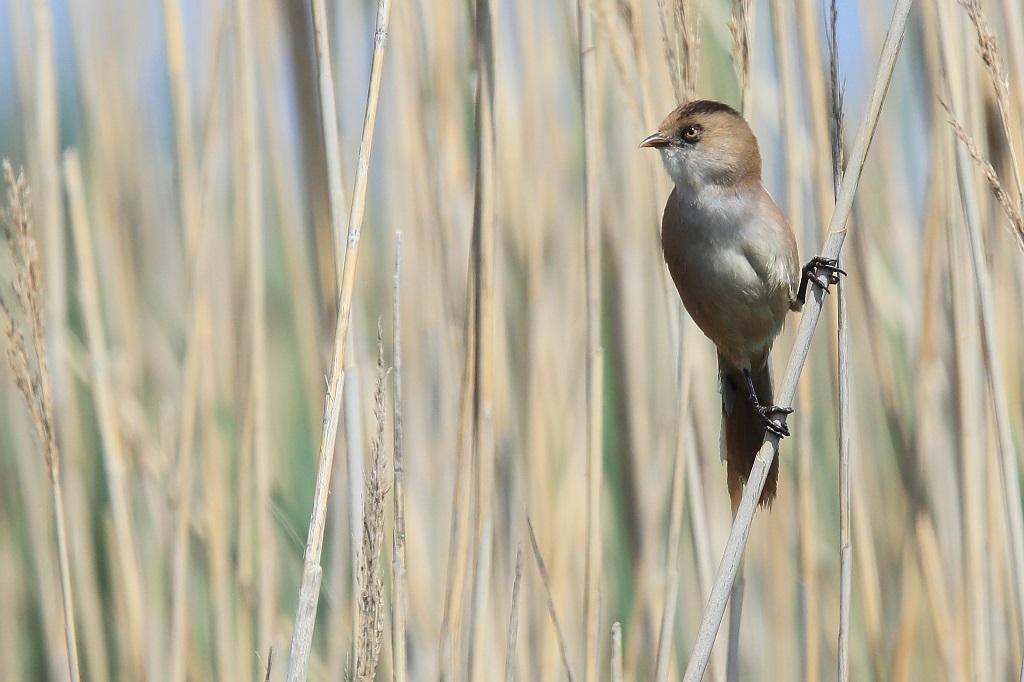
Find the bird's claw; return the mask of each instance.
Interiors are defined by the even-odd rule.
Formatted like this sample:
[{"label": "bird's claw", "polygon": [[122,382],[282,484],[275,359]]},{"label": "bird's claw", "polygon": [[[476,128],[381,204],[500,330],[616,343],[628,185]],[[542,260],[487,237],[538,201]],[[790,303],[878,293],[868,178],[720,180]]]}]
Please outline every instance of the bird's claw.
[{"label": "bird's claw", "polygon": [[[837,259],[827,258],[820,256],[813,256],[803,268],[803,274],[806,279],[812,281],[826,292],[830,291],[828,286],[839,283],[840,276],[845,276],[847,273],[839,267]],[[819,274],[819,270],[824,270],[826,275]]]},{"label": "bird's claw", "polygon": [[790,433],[788,427],[785,423],[777,422],[770,417],[774,414],[780,414],[787,415],[793,413],[794,409],[775,405],[773,406],[757,406],[757,412],[762,423],[766,429],[780,438],[789,437]]}]

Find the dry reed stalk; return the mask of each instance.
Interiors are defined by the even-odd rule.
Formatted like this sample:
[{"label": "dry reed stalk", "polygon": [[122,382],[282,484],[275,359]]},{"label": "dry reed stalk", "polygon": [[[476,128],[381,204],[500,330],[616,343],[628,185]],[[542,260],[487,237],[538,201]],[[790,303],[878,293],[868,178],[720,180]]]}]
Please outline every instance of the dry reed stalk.
[{"label": "dry reed stalk", "polygon": [[[105,248],[98,252],[105,290],[103,298],[111,303],[108,318],[111,343],[119,348],[118,355],[126,369],[127,384],[139,389],[139,373],[149,356],[139,322],[140,284],[133,275],[133,254],[128,246],[132,241],[130,220],[125,220],[122,212],[126,203],[138,201],[140,206],[147,204],[152,195],[136,195],[137,191],[145,190],[145,179],[152,177],[151,156],[143,165],[149,173],[133,173],[125,169],[140,161],[131,144],[139,138],[140,119],[132,116],[133,103],[127,100],[124,90],[128,87],[124,59],[118,60],[118,48],[125,44],[120,40],[97,41],[88,37],[102,30],[103,22],[94,20],[98,13],[94,4],[84,0],[73,0],[69,5],[75,48],[75,62],[85,109],[82,113],[88,140],[82,144],[92,150],[89,161],[89,178],[95,199],[91,209],[99,237],[105,241]],[[171,230],[157,229],[158,234],[174,234]],[[86,28],[95,23],[93,33]],[[173,209],[169,204],[166,208],[171,213]]]},{"label": "dry reed stalk", "polygon": [[[752,87],[750,73],[751,46],[753,29],[751,12],[752,14],[751,0],[733,0],[733,9],[728,24],[731,37],[731,55],[740,91],[740,112],[749,119],[752,97]],[[732,588],[730,598],[726,675],[727,682],[736,682],[739,677],[739,647],[743,600],[745,589],[744,563],[741,559],[738,569],[738,573]]]},{"label": "dry reed stalk", "polygon": [[495,85],[493,22],[489,0],[477,0],[475,4],[474,41],[476,64],[479,80],[476,105],[476,172],[474,180],[473,239],[473,285],[476,290],[474,316],[474,341],[477,345],[473,413],[473,462],[475,474],[473,481],[474,516],[473,539],[466,561],[472,566],[469,623],[470,638],[467,665],[467,673],[473,680],[486,676],[483,667],[487,661],[485,635],[491,623],[490,572],[493,526],[495,440],[493,423],[495,306],[494,297],[494,260],[496,229],[496,178],[494,109]]},{"label": "dry reed stalk", "polygon": [[922,514],[916,519],[917,556],[920,569],[934,616],[932,622],[936,632],[936,639],[939,644],[940,654],[945,668],[953,679],[971,679],[967,665],[967,656],[961,655],[961,647],[965,638],[958,637],[953,615],[949,607],[949,601],[942,571],[942,560],[933,525],[928,517]]},{"label": "dry reed stalk", "polygon": [[837,286],[839,321],[838,326],[839,348],[839,447],[840,463],[839,486],[840,512],[840,535],[839,539],[840,557],[840,609],[838,629],[838,679],[843,682],[849,679],[849,652],[852,575],[850,450],[851,421],[850,388],[850,367],[848,311],[844,282],[840,281]]},{"label": "dry reed stalk", "polygon": [[976,325],[977,315],[976,300],[971,296],[968,275],[966,236],[952,215],[947,223],[949,268],[951,272],[951,280],[956,366],[957,417],[960,423],[959,446],[962,493],[965,576],[965,608],[968,621],[969,657],[973,679],[992,679],[989,622],[984,591],[989,573],[987,555],[988,535],[982,507],[987,493],[982,469],[971,457],[972,453],[984,452],[983,437],[983,393],[978,369],[980,348]]},{"label": "dry reed stalk", "polygon": [[568,657],[566,642],[557,614],[552,597],[549,576],[537,542],[531,519],[527,513],[526,520],[527,526],[536,565],[544,587],[547,606],[555,630],[562,662],[567,679],[571,682],[575,679]]},{"label": "dry reed stalk", "polygon": [[[702,677],[738,571],[757,500],[763,487],[772,460],[777,454],[778,439],[770,434],[757,456],[737,512],[711,597],[701,623],[693,653],[690,658],[684,680],[695,682]],[[854,143],[850,164],[844,177],[829,227],[829,237],[823,252],[825,258],[839,257],[846,234],[846,226],[870,143],[873,136],[905,30],[912,0],[898,0],[880,58],[879,66],[868,103],[866,115]],[[799,375],[807,356],[810,340],[823,307],[824,291],[816,289],[816,293],[804,308],[791,357],[779,391],[779,404],[785,406],[791,404]]]},{"label": "dry reed stalk", "polygon": [[[799,570],[798,589],[798,619],[800,654],[802,679],[806,682],[817,681],[819,677],[817,571],[814,551],[815,539],[814,492],[811,474],[811,419],[801,419],[797,425],[795,493],[797,497]],[[800,138],[798,126],[799,102],[794,81],[792,48],[794,41],[788,2],[784,0],[772,0],[771,5],[773,43],[781,92],[780,110],[783,138],[783,148],[789,151],[785,160],[786,215],[791,226],[805,226],[804,208],[801,196],[801,183],[807,172],[796,151],[800,148]],[[811,410],[810,377],[804,373],[798,385],[797,400],[798,410]],[[804,235],[810,230],[804,227]],[[809,240],[801,239],[806,245]]]},{"label": "dry reed stalk", "polygon": [[[839,423],[839,552],[840,558],[837,680],[844,682],[849,678],[849,651],[852,573],[850,454],[851,421],[850,368],[848,309],[845,281],[837,284],[837,308]],[[838,11],[835,0],[831,0],[826,34],[829,54],[830,132],[833,186],[837,197],[842,180],[844,140],[843,87],[840,81],[837,27]]]},{"label": "dry reed stalk", "polygon": [[[97,567],[94,562],[95,548],[84,540],[89,527],[83,510],[88,509],[82,478],[75,473],[64,479],[67,503],[66,516],[70,523],[70,544],[69,553],[75,557],[72,570],[76,616],[76,629],[81,631],[80,655],[84,660],[82,678],[101,680],[110,679],[112,674],[109,653],[111,644],[107,633],[103,631],[103,603],[99,588]],[[74,472],[79,468],[69,446],[64,449],[68,470]],[[68,419],[68,428],[78,432],[78,410],[76,406],[74,424],[71,418]],[[17,571],[7,571],[4,575],[15,576]],[[21,624],[16,622],[15,627],[21,632]],[[82,461],[81,453],[77,453],[78,462]],[[17,675],[10,675],[7,679],[17,679]]]},{"label": "dry reed stalk", "polygon": [[[68,297],[63,204],[61,190],[60,130],[58,88],[51,5],[45,0],[33,0],[32,9],[34,36],[34,79],[35,133],[31,138],[30,150],[38,176],[34,183],[39,199],[35,204],[43,234],[46,287],[49,303],[46,313],[48,317],[46,328],[52,352],[60,354],[66,346]],[[60,411],[67,388],[62,362],[54,362],[51,375],[54,406]]]},{"label": "dry reed stalk", "polygon": [[[798,595],[799,625],[801,632],[801,678],[806,682],[812,682],[820,679],[820,656],[819,647],[820,611],[816,546],[816,533],[815,498],[812,471],[811,423],[804,418],[797,425],[796,482],[797,510],[799,534],[798,546],[799,562]],[[810,411],[812,403],[810,373],[802,375],[797,392],[797,410]]]},{"label": "dry reed stalk", "polygon": [[981,171],[997,202],[1010,221],[1010,232],[1020,247],[1024,249],[1024,218],[1004,188],[993,166],[984,156],[979,149],[975,140],[966,130],[961,121],[951,114],[950,124],[958,139],[963,143],[976,167]]},{"label": "dry reed stalk", "polygon": [[821,22],[818,12],[819,3],[814,0],[799,0],[797,4],[797,16],[802,50],[801,59],[804,73],[808,74],[802,84],[806,91],[808,115],[814,152],[811,156],[818,221],[821,226],[827,226],[834,203],[834,187],[830,165],[825,162],[831,157],[826,151],[830,149],[829,112],[829,100],[825,86],[825,80],[817,75],[826,72],[822,58],[820,28]]},{"label": "dry reed stalk", "polygon": [[[674,639],[673,635],[678,597],[679,573],[679,550],[681,542],[682,519],[684,502],[686,450],[683,435],[679,434],[676,438],[677,445],[673,463],[673,472],[671,488],[667,545],[664,568],[666,584],[656,652],[654,681],[663,682],[668,679],[670,659]],[[677,423],[680,430],[686,427],[689,404],[689,365],[686,361],[685,353],[680,365],[681,378],[678,382],[682,390],[679,399],[679,417]]]},{"label": "dry reed stalk", "polygon": [[610,637],[611,643],[611,664],[610,676],[611,682],[622,682],[623,678],[622,636],[622,629],[619,621],[612,624]]},{"label": "dry reed stalk", "polygon": [[515,664],[519,625],[520,595],[524,556],[521,544],[517,549],[508,632],[506,646],[505,681],[512,682],[515,678]]},{"label": "dry reed stalk", "polygon": [[[67,623],[65,618],[58,556],[54,551],[54,539],[52,514],[52,492],[47,490],[48,474],[43,475],[46,465],[34,442],[33,425],[26,427],[23,421],[14,419],[13,413],[7,432],[16,445],[17,476],[14,480],[22,503],[21,509],[31,510],[23,515],[26,523],[24,531],[31,539],[28,549],[29,560],[21,571],[20,584],[10,583],[18,588],[27,586],[14,603],[25,606],[36,602],[41,618],[37,639],[47,644],[54,642],[55,646],[45,646],[40,653],[41,668],[52,678],[67,678],[69,669],[67,655],[65,628]],[[71,578],[75,597],[83,592],[75,574]],[[19,644],[24,648],[24,620],[16,622],[19,627]],[[78,565],[77,537],[69,550]],[[11,404],[20,399],[11,391],[7,391]],[[81,624],[84,635],[84,624],[76,620],[76,631]],[[19,679],[24,673],[20,672],[12,678]],[[70,464],[65,457],[64,465]],[[16,646],[12,652],[20,650]]]},{"label": "dry reed stalk", "polygon": [[633,106],[635,119],[641,128],[646,129],[648,121],[637,60],[638,34],[630,6],[623,0],[616,0],[614,12],[608,0],[599,0],[594,8],[595,19],[604,30],[612,55],[621,87],[628,95],[628,101]]},{"label": "dry reed stalk", "polygon": [[348,344],[345,353],[344,385],[342,395],[342,405],[344,425],[344,445],[346,456],[348,496],[348,507],[347,511],[350,571],[349,613],[347,619],[339,615],[339,619],[346,623],[350,629],[348,660],[350,664],[355,659],[356,627],[358,620],[358,559],[364,539],[364,530],[362,520],[365,480],[363,456],[364,448],[364,420],[361,402],[362,373],[357,358],[358,353],[354,344]]},{"label": "dry reed stalk", "polygon": [[375,437],[371,445],[371,461],[365,485],[364,506],[362,513],[363,541],[358,560],[358,619],[356,628],[355,663],[355,680],[374,680],[380,652],[384,625],[385,609],[383,593],[383,568],[381,560],[384,539],[386,458],[384,432],[386,420],[385,395],[385,385],[386,375],[383,357],[383,333],[381,323],[378,319],[377,338],[377,377],[374,397]]},{"label": "dry reed stalk", "polygon": [[672,84],[676,102],[684,102],[694,98],[697,92],[697,78],[699,66],[699,20],[700,16],[699,1],[689,0],[657,0],[663,49]]},{"label": "dry reed stalk", "polygon": [[[989,621],[985,612],[985,576],[989,575],[987,563],[987,531],[981,508],[986,494],[981,468],[968,453],[982,452],[983,391],[977,365],[980,352],[977,330],[978,313],[968,274],[966,234],[959,220],[974,224],[978,219],[978,206],[969,182],[970,167],[962,146],[953,143],[955,175],[946,179],[949,192],[961,191],[961,216],[950,210],[946,222],[948,267],[950,271],[957,403],[955,407],[960,424],[958,435],[961,496],[961,514],[964,592],[960,617],[966,621],[967,665],[972,677],[982,679],[991,676]],[[950,43],[962,33],[951,29],[952,9],[940,8],[937,13],[942,66],[952,106],[960,107],[967,97],[964,74],[958,69]]]},{"label": "dry reed stalk", "polygon": [[726,678],[727,682],[738,682],[740,674],[739,667],[739,645],[741,626],[743,600],[745,593],[745,560],[741,558],[736,578],[732,588],[729,600],[729,622],[727,646]]},{"label": "dry reed stalk", "polygon": [[329,218],[334,241],[335,281],[342,286],[345,253],[342,217],[346,204],[342,179],[341,150],[335,92],[325,0],[310,0],[312,16],[319,103],[327,174]]},{"label": "dry reed stalk", "polygon": [[267,660],[265,667],[264,682],[270,682],[274,653],[273,647],[270,647],[268,651]]},{"label": "dry reed stalk", "polygon": [[189,613],[188,570],[190,546],[189,531],[191,520],[194,438],[201,367],[198,338],[200,334],[200,299],[205,301],[201,264],[205,255],[204,241],[200,237],[198,168],[195,155],[190,89],[188,81],[181,13],[177,0],[163,0],[164,36],[174,131],[179,213],[189,261],[194,267],[193,286],[191,291],[193,322],[186,352],[178,434],[178,461],[176,498],[178,511],[173,542],[170,639],[168,659],[170,667],[168,679],[174,682],[186,679],[185,667],[188,660],[188,617]]},{"label": "dry reed stalk", "polygon": [[[913,639],[916,633],[920,611],[919,603],[921,595],[920,576],[916,574],[912,542],[904,543],[901,571],[901,583],[903,587],[899,609],[900,621],[894,647],[892,669],[889,679],[895,682],[904,682],[909,679],[912,668],[911,659],[914,644]],[[911,525],[907,530],[908,541],[917,530]]]},{"label": "dry reed stalk", "polygon": [[[466,344],[456,450],[456,477],[453,494],[444,603],[439,639],[439,680],[455,679],[456,663],[460,649],[461,621],[463,610],[466,573],[466,558],[469,553],[469,516],[468,512],[471,468],[469,440],[472,423],[473,396],[477,370],[474,314],[468,314],[466,321]],[[474,276],[471,272],[467,286],[467,311],[474,311],[476,293],[472,284]]]},{"label": "dry reed stalk", "polygon": [[[938,254],[940,239],[945,229],[945,216],[947,212],[945,187],[949,164],[944,162],[938,168],[939,176],[929,193],[925,222],[926,232],[921,281],[923,290],[921,330],[918,354],[920,361],[916,391],[918,406],[915,424],[916,430],[920,434],[940,433],[944,417],[937,414],[935,397],[938,393],[938,385],[945,372],[937,345],[943,335],[937,332],[941,281],[939,273],[940,259]],[[951,621],[950,598],[959,596],[944,588],[941,561],[936,555],[936,564],[930,565],[931,558],[925,559],[925,543],[935,543],[933,523],[924,504],[919,503],[918,510],[910,520],[914,531],[912,538],[919,572],[928,597],[925,601],[930,614],[928,621],[934,625],[935,641],[943,667],[954,678],[966,679],[969,675],[963,667],[957,643],[964,640]],[[934,37],[927,45],[927,60],[933,69],[938,62],[938,31],[926,29]],[[917,461],[923,461],[934,454],[926,438],[917,438]],[[946,131],[937,125],[932,131],[933,147],[946,138]],[[934,26],[934,8],[925,4],[925,26]],[[954,480],[956,475],[936,470],[937,476]]]},{"label": "dry reed stalk", "polygon": [[585,283],[587,315],[586,358],[586,510],[586,546],[584,600],[585,639],[584,654],[584,681],[592,682],[600,676],[600,620],[602,545],[601,496],[603,481],[603,351],[601,341],[601,267],[600,206],[598,168],[600,156],[597,114],[596,70],[590,0],[576,0],[583,121],[584,179],[585,197],[583,232]]},{"label": "dry reed stalk", "polygon": [[[854,557],[857,562],[855,574],[858,578],[858,592],[863,624],[865,647],[871,658],[874,676],[886,677],[888,673],[884,650],[885,634],[883,630],[883,605],[880,580],[880,567],[876,552],[872,526],[869,522],[871,503],[865,492],[874,488],[864,481],[864,475],[857,466],[851,473],[851,510],[850,525],[859,529],[858,551]],[[858,461],[856,456],[851,456],[851,463]]]},{"label": "dry reed stalk", "polygon": [[110,502],[117,557],[122,573],[129,641],[126,656],[130,670],[141,673],[144,668],[146,633],[144,581],[129,499],[129,487],[126,479],[127,457],[123,442],[103,320],[97,264],[92,242],[92,233],[84,195],[79,158],[76,152],[70,151],[64,156],[64,168],[67,179],[72,228],[80,278],[80,290],[90,362],[91,386],[96,407],[102,445],[104,468],[110,490]]},{"label": "dry reed stalk", "polygon": [[[697,575],[698,599],[704,600],[710,597],[714,579],[713,566],[713,554],[706,499],[704,495],[705,481],[700,449],[697,442],[702,424],[695,410],[690,410],[690,435],[686,444],[689,454],[685,465],[691,470],[687,479],[687,498],[689,502],[690,532],[693,538],[695,567]],[[721,655],[710,663],[706,677],[712,681],[719,679],[719,672],[726,667]]]},{"label": "dry reed stalk", "polygon": [[[203,69],[212,75],[206,84],[199,172],[199,227],[196,231],[198,239],[191,252],[192,306],[191,347],[192,358],[186,357],[186,373],[191,363],[199,376],[195,410],[201,422],[201,440],[197,446],[203,453],[199,478],[203,487],[204,512],[196,521],[205,532],[204,545],[208,565],[214,652],[214,669],[219,677],[229,677],[234,674],[235,661],[230,647],[235,631],[233,627],[230,547],[232,534],[230,504],[224,492],[230,485],[229,463],[232,446],[222,434],[216,419],[216,407],[219,393],[228,389],[233,377],[221,366],[216,339],[223,329],[217,327],[217,320],[227,316],[216,294],[225,281],[218,278],[222,270],[212,267],[211,257],[222,244],[223,235],[212,229],[219,217],[213,212],[216,198],[216,168],[222,127],[228,112],[227,102],[218,96],[218,87],[224,87],[227,77],[225,68],[229,31],[228,15],[226,11],[218,18],[211,63]],[[187,534],[190,523],[186,516],[196,511],[181,508],[185,500],[179,500],[179,533]],[[176,599],[187,600],[191,597],[186,585],[179,584]],[[188,391],[186,387],[182,403],[183,413],[188,411]],[[179,551],[177,560],[187,568],[186,557]],[[178,438],[185,438],[186,430],[181,431]],[[186,579],[183,571],[176,580]],[[189,539],[185,536],[180,542],[187,544]]]},{"label": "dry reed stalk", "polygon": [[[318,404],[324,375],[322,352],[317,336],[320,325],[321,302],[332,300],[333,294],[318,298],[318,260],[320,256],[315,235],[303,228],[306,215],[304,183],[308,182],[314,203],[319,200],[319,208],[309,208],[314,225],[325,225],[329,242],[331,226],[327,217],[326,172],[306,180],[294,155],[298,152],[289,146],[292,127],[288,117],[292,103],[271,87],[259,87],[261,120],[266,131],[261,139],[266,141],[266,180],[270,188],[269,215],[277,219],[267,219],[268,239],[278,238],[288,290],[297,350],[300,356],[301,380],[309,404]],[[276,45],[285,43],[287,28],[276,21],[272,4],[257,3],[256,45]],[[257,49],[256,73],[262,74],[261,83],[285,82],[289,76],[285,66],[273,50]],[[303,96],[301,105],[311,118],[316,118],[317,98],[311,97],[308,103]],[[303,126],[302,141],[320,134],[315,126]],[[309,428],[314,429],[319,425],[319,415],[310,410],[307,417]],[[324,257],[329,266],[334,258],[333,250],[328,248]],[[336,278],[329,272],[326,278],[333,292]],[[297,3],[293,9],[304,11],[310,9],[306,3]],[[306,72],[310,81],[315,81],[315,68]],[[318,145],[310,154],[324,154],[322,146]],[[273,268],[272,251],[268,255],[267,269]],[[303,46],[309,48],[307,35]],[[309,56],[311,66],[313,54],[311,49]]]},{"label": "dry reed stalk", "polygon": [[[238,129],[240,134],[238,154],[243,172],[237,190],[243,198],[243,224],[246,230],[248,269],[247,296],[248,300],[249,372],[249,402],[247,406],[250,447],[241,455],[240,478],[247,495],[243,495],[242,518],[250,517],[254,526],[247,532],[242,531],[240,579],[243,585],[253,585],[257,603],[248,605],[255,613],[257,643],[259,647],[270,645],[272,623],[276,610],[274,527],[270,512],[269,418],[266,369],[268,363],[263,208],[262,204],[263,176],[259,136],[259,107],[256,86],[256,64],[253,29],[254,5],[248,0],[236,0],[234,5],[236,65],[238,77]],[[243,634],[239,639],[247,647],[252,638]],[[252,669],[246,664],[243,669],[247,675]]]},{"label": "dry reed stalk", "polygon": [[751,49],[753,24],[751,0],[733,0],[733,10],[727,25],[731,35],[731,54],[740,92],[740,111],[748,118],[750,114],[752,87],[750,72]]},{"label": "dry reed stalk", "polygon": [[[866,650],[870,653],[875,675],[885,677],[889,672],[884,653],[883,611],[879,576],[880,572],[875,550],[869,510],[874,503],[865,499],[877,487],[872,483],[851,483],[852,513],[850,519],[851,527],[858,527],[861,538],[856,556],[859,600],[862,613]],[[871,349],[870,355],[873,363],[885,419],[898,451],[910,455],[917,452],[917,442],[912,431],[899,417],[906,411],[902,408],[899,392],[900,377],[896,376],[892,353],[885,348],[887,330],[880,324],[878,311],[885,309],[887,300],[891,298],[888,291],[883,291],[874,277],[867,277],[855,290],[861,294],[859,298],[863,305],[861,320]],[[866,239],[853,239],[851,269],[855,272],[870,272],[870,262],[865,245]],[[913,479],[904,473],[900,479],[908,496],[913,500],[918,497]],[[857,199],[855,212],[866,213],[865,203]],[[850,481],[863,480],[863,474],[853,470]],[[851,461],[855,459],[855,454],[851,454]]]},{"label": "dry reed stalk", "polygon": [[1017,110],[1020,115],[1024,115],[1024,8],[1018,3],[1006,0],[1002,3],[1003,17],[1003,24],[1006,28],[1008,38],[1007,42],[1011,65],[1010,72],[1016,72],[1016,82]]},{"label": "dry reed stalk", "polygon": [[393,495],[394,511],[392,568],[392,654],[393,678],[395,682],[405,682],[408,668],[406,641],[407,620],[406,551],[404,460],[404,438],[402,416],[401,355],[401,291],[400,284],[402,231],[395,230],[395,261],[393,295],[393,364],[392,368],[393,406]]},{"label": "dry reed stalk", "polygon": [[[1004,519],[1008,529],[1010,556],[1006,558],[1010,567],[1016,609],[1015,616],[1018,627],[1024,628],[1024,512],[1020,498],[1017,454],[1012,435],[1001,361],[997,349],[992,277],[986,257],[977,202],[972,189],[968,153],[979,166],[980,156],[960,122],[964,106],[964,84],[957,76],[949,42],[944,40],[942,53],[950,98],[949,108],[954,131],[964,144],[956,147],[956,168],[967,231],[968,242],[981,325],[981,349],[986,377],[986,387],[997,432]],[[1009,107],[1007,78],[1002,66],[994,36],[988,28],[985,17],[976,1],[963,3],[975,28],[984,63],[994,86],[1018,194],[1016,207],[1002,194],[1001,206],[1013,222],[1018,243],[1024,249],[1024,221],[1021,217],[1024,201],[1012,138],[1009,133]],[[1000,197],[998,180],[985,173],[995,196]],[[940,22],[945,32],[945,22],[940,11]]]},{"label": "dry reed stalk", "polygon": [[[295,624],[290,648],[287,680],[291,682],[306,679],[319,593],[320,558],[322,553],[328,494],[333,463],[344,383],[343,365],[355,283],[355,273],[364,214],[369,162],[372,146],[391,5],[390,0],[379,0],[367,100],[344,258],[331,368],[331,374],[325,399],[323,426],[313,506],[303,564],[303,573],[297,602]],[[329,59],[325,49],[322,60],[318,62],[318,71]],[[340,183],[340,177],[333,177],[328,179],[331,188]],[[337,225],[340,209],[335,207],[333,224]],[[322,38],[326,41],[322,23],[318,28]],[[332,132],[325,130],[325,140],[330,139]],[[341,243],[336,243],[334,248],[341,250]]]},{"label": "dry reed stalk", "polygon": [[[301,405],[319,404],[324,378],[324,360],[318,334],[321,324],[321,302],[333,300],[335,281],[332,249],[326,249],[322,261],[328,263],[323,282],[332,293],[325,297],[318,297],[316,238],[323,236],[330,242],[327,182],[324,162],[314,168],[319,175],[306,180],[297,169],[298,162],[292,154],[291,122],[287,119],[291,102],[273,88],[258,88],[267,159],[264,165],[272,196],[267,204],[266,239],[277,248],[267,251],[266,276],[272,278],[279,258],[283,263],[283,278],[287,283],[291,328],[294,333],[299,372],[293,382],[303,389]],[[322,674],[330,678],[340,678],[351,648],[354,621],[354,571],[347,571],[362,539],[358,532],[354,540],[349,518],[358,519],[362,495],[336,494],[329,504],[326,547],[342,574],[327,583],[325,596],[332,605],[326,625],[328,633]],[[276,7],[257,2],[256,45],[283,44],[285,28],[273,19]],[[286,83],[289,71],[272,50],[258,49],[256,67],[263,83]],[[342,409],[347,421],[350,406],[358,407],[359,373],[348,363]],[[356,415],[356,428],[344,427],[345,452],[362,453],[361,440],[363,425]],[[305,120],[318,119],[314,69],[309,69],[307,78],[311,83],[309,102],[302,100],[302,111],[309,115]],[[280,560],[265,555],[256,559],[267,565],[259,572],[264,576],[278,574]],[[312,433],[319,425],[320,416],[315,409],[304,410],[303,428]],[[315,236],[306,229],[303,199],[310,195],[315,205],[312,209]],[[282,321],[274,322],[275,306],[267,306],[269,330],[275,329]],[[279,649],[280,620],[276,620],[270,641]],[[271,342],[268,373],[274,375],[276,344]],[[304,132],[301,143],[320,134],[313,125],[312,133]],[[361,469],[347,480],[361,486]],[[274,417],[279,413],[272,404],[270,424],[280,423]],[[268,499],[262,484],[257,489],[257,498]],[[280,490],[279,472],[274,470],[275,489]],[[297,3],[299,11],[310,12],[307,3]],[[273,528],[259,531],[277,538]],[[301,47],[309,48],[310,30]],[[266,508],[272,513],[276,511],[272,500]],[[303,148],[303,153],[317,156],[317,152]],[[304,181],[310,184],[309,194],[303,191]],[[274,291],[267,279],[268,295]],[[276,392],[270,391],[269,397],[272,402]],[[307,62],[312,65],[313,49]]]},{"label": "dry reed stalk", "polygon": [[198,214],[199,207],[198,198],[199,193],[190,83],[188,79],[188,69],[181,11],[177,0],[162,0],[165,48],[175,148],[179,213],[188,254],[194,258],[197,246],[199,225]]},{"label": "dry reed stalk", "polygon": [[830,97],[829,118],[829,126],[834,198],[838,195],[843,173],[844,161],[843,157],[845,140],[845,125],[843,109],[844,103],[844,86],[840,78],[837,26],[838,22],[838,9],[835,0],[830,0],[829,20],[826,26],[826,39],[828,44],[829,62],[829,93]]},{"label": "dry reed stalk", "polygon": [[1011,120],[1011,106],[1009,94],[1009,78],[1001,57],[996,36],[989,26],[987,18],[978,0],[958,0],[959,4],[965,9],[975,30],[980,54],[994,91],[1001,124],[1017,196],[1017,210],[1018,218],[1015,225],[1019,234],[1024,238],[1024,225],[1018,215],[1024,211],[1024,186],[1022,186],[1021,173],[1017,158],[1012,131],[1016,127]]},{"label": "dry reed stalk", "polygon": [[31,206],[28,185],[23,175],[15,176],[10,164],[5,158],[3,162],[4,181],[8,188],[6,209],[0,212],[0,225],[12,257],[15,274],[12,285],[17,310],[29,324],[28,334],[14,318],[4,295],[0,294],[0,319],[8,344],[7,355],[15,383],[24,400],[33,423],[49,479],[62,603],[65,651],[70,679],[77,682],[80,678],[73,588],[71,578],[61,471],[61,461],[54,418],[53,391],[46,353],[45,318],[46,307],[35,239],[32,235]]}]

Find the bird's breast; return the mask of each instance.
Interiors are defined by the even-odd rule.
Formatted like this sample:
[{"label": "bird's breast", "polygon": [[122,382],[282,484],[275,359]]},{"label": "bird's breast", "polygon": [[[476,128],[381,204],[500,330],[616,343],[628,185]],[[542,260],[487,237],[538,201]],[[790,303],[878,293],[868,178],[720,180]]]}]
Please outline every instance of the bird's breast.
[{"label": "bird's breast", "polygon": [[739,196],[703,205],[673,192],[666,207],[662,228],[662,244],[666,263],[685,307],[698,326],[725,354],[738,358],[762,350],[780,331],[795,290],[796,254],[791,232],[785,223],[775,224],[772,212],[757,212],[757,205]]}]

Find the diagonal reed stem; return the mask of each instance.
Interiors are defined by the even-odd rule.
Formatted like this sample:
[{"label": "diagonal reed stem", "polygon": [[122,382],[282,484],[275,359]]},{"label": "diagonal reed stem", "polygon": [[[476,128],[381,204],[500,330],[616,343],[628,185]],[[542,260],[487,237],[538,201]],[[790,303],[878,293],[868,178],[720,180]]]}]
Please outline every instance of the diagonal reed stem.
[{"label": "diagonal reed stem", "polygon": [[[355,280],[355,273],[365,208],[367,182],[390,14],[391,0],[379,0],[367,100],[342,269],[342,277],[330,378],[324,406],[323,425],[316,483],[290,649],[287,680],[293,682],[305,680],[307,675],[322,572],[320,561],[322,551],[329,489],[337,436],[344,379],[343,365]],[[329,61],[325,28],[324,0],[313,0],[314,13],[322,19],[316,32],[318,40],[318,70],[322,79],[330,80]],[[332,223],[335,227],[337,251],[341,251],[339,217],[340,207],[333,203],[340,195],[340,165],[328,162]],[[336,139],[336,122],[324,117],[325,141]],[[320,94],[322,104],[327,94],[322,88]],[[328,156],[336,152],[327,147]]]}]

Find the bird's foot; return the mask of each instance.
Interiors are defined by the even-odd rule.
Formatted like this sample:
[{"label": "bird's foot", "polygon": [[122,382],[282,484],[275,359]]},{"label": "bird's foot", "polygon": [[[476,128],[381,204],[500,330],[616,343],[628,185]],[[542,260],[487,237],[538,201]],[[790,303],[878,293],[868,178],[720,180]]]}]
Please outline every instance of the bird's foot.
[{"label": "bird's foot", "polygon": [[[827,292],[830,285],[839,283],[840,276],[844,276],[848,273],[838,267],[838,262],[836,259],[826,258],[822,256],[813,256],[802,269],[804,279],[815,283]],[[818,271],[825,271],[824,276]]]},{"label": "bird's foot", "polygon": [[801,303],[805,302],[807,286],[809,282],[813,282],[828,294],[830,285],[839,283],[840,277],[848,274],[839,267],[836,259],[814,256],[802,267],[802,276],[798,294],[798,298]]},{"label": "bird's foot", "polygon": [[760,420],[766,429],[780,438],[791,436],[787,425],[776,421],[771,418],[773,414],[780,414],[787,415],[793,413],[793,408],[784,407],[776,405],[768,406],[755,405]]}]

